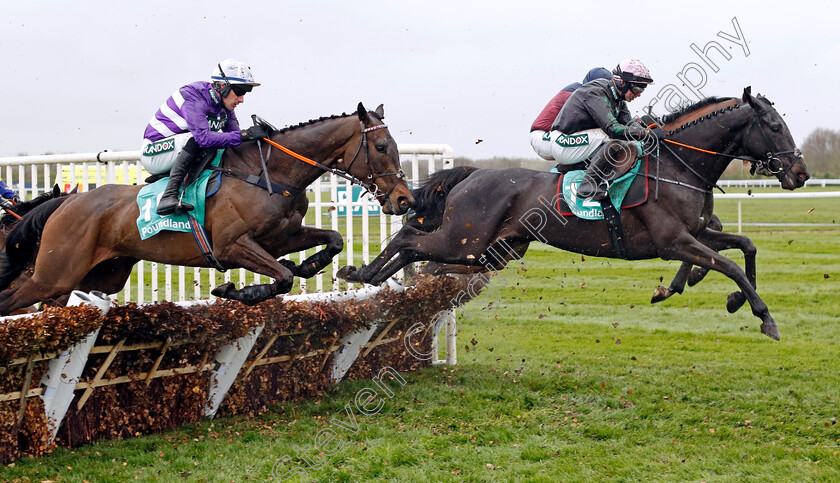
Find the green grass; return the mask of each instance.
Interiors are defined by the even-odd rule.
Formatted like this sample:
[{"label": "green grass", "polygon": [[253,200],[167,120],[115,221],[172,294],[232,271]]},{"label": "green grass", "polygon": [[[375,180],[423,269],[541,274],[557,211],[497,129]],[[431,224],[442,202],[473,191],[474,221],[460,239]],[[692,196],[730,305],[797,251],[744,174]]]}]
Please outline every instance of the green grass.
[{"label": "green grass", "polygon": [[[666,285],[678,264],[661,260],[629,262],[586,257],[536,245],[526,254],[524,272],[508,275],[509,284],[502,286],[497,277],[481,298],[465,306],[458,342],[459,366],[435,367],[410,374],[377,415],[356,415],[359,431],[353,434],[330,421],[334,418],[347,421],[344,408],[362,388],[375,387],[370,381],[344,382],[320,400],[283,404],[260,416],[225,418],[126,441],[105,441],[71,450],[61,448],[45,458],[18,460],[13,467],[0,468],[0,480],[113,481],[236,481],[269,479],[275,461],[287,454],[294,459],[281,468],[305,470],[312,481],[509,481],[542,482],[595,480],[636,481],[804,481],[836,481],[840,479],[840,431],[835,418],[840,417],[840,370],[837,365],[840,313],[840,231],[766,233],[751,234],[758,247],[758,289],[778,323],[783,338],[779,343],[759,334],[759,320],[746,308],[728,315],[723,304],[734,283],[713,272],[701,284],[657,305],[648,302],[661,277]],[[303,454],[321,469],[315,471],[294,454],[294,446],[307,447],[325,427],[337,431],[344,448],[328,458],[309,448]],[[743,262],[738,252],[728,252],[733,259]]]}]

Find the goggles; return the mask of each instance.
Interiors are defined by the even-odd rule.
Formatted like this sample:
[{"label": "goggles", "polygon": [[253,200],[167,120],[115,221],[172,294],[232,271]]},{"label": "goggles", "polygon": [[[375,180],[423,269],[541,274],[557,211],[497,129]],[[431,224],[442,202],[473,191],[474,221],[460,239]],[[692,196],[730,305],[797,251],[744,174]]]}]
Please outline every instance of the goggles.
[{"label": "goggles", "polygon": [[630,91],[633,92],[637,96],[642,94],[642,93],[645,89],[647,85],[646,84],[638,83],[630,83]]},{"label": "goggles", "polygon": [[233,84],[229,86],[236,96],[242,96],[247,93],[252,91],[253,86],[244,84]]}]

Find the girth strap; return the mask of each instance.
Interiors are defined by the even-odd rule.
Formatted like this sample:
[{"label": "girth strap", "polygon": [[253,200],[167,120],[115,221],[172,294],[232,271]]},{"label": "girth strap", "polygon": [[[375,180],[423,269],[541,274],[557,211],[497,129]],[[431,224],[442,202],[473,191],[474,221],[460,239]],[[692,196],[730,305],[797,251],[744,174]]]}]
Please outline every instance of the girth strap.
[{"label": "girth strap", "polygon": [[625,259],[626,253],[626,243],[622,225],[620,219],[620,215],[612,203],[609,197],[606,197],[601,203],[603,215],[606,222],[615,254],[618,259]]},{"label": "girth strap", "polygon": [[191,214],[187,213],[188,220],[196,241],[205,259],[211,267],[221,272],[224,272],[228,269],[222,265],[214,255],[211,241],[209,239],[203,226],[197,222]]}]

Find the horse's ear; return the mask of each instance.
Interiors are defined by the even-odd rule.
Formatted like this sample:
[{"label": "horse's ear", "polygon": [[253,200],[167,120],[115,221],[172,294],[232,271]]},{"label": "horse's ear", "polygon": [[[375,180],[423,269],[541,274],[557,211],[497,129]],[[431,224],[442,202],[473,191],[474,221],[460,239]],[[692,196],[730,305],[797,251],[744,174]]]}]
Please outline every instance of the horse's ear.
[{"label": "horse's ear", "polygon": [[357,110],[359,118],[364,124],[368,121],[368,117],[366,108],[364,107],[362,102],[359,102]]},{"label": "horse's ear", "polygon": [[380,104],[376,109],[374,112],[378,115],[380,119],[384,119],[384,108],[383,104]]},{"label": "horse's ear", "polygon": [[52,190],[52,197],[55,198],[60,196],[61,192],[60,188],[58,184],[55,184]]},{"label": "horse's ear", "polygon": [[751,99],[752,98],[751,93],[751,86],[747,86],[744,90],[742,98],[742,102],[752,104]]}]

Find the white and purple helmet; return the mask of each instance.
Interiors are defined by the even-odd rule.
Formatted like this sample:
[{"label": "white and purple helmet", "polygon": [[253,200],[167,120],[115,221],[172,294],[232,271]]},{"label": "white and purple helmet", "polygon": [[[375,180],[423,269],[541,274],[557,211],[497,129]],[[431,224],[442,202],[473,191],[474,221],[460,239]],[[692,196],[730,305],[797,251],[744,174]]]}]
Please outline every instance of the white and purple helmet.
[{"label": "white and purple helmet", "polygon": [[232,85],[243,85],[258,86],[261,84],[256,82],[249,66],[240,61],[233,59],[225,59],[215,66],[210,76],[211,82],[228,83]]},{"label": "white and purple helmet", "polygon": [[624,81],[625,83],[648,84],[652,84],[653,80],[647,67],[638,59],[625,59],[620,62],[613,71],[612,73],[616,80]]}]

